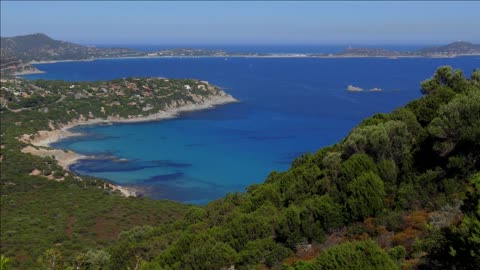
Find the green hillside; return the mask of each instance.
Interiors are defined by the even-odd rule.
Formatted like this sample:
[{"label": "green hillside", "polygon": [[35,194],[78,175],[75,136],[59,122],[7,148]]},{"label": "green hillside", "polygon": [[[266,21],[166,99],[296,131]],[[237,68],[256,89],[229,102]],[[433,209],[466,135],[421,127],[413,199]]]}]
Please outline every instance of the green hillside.
[{"label": "green hillside", "polygon": [[56,40],[42,33],[11,37],[1,37],[1,48],[25,63],[32,61],[74,60],[89,59],[103,57],[115,57],[138,56],[146,55],[146,53],[131,49],[123,48],[102,48],[90,47],[64,41]]},{"label": "green hillside", "polygon": [[458,41],[446,45],[426,48],[420,50],[421,53],[429,54],[433,54],[437,53],[438,54],[442,53],[453,54],[478,54],[480,51],[480,44],[474,44],[469,42],[463,41]]},{"label": "green hillside", "polygon": [[113,247],[106,249],[111,256],[110,269],[133,268],[141,262],[143,269],[224,269],[234,265],[236,269],[289,268],[306,269],[473,269],[480,266],[480,173],[480,71],[475,71],[470,79],[465,78],[461,71],[454,71],[449,67],[440,67],[432,78],[422,83],[423,97],[388,114],[378,114],[363,121],[340,143],[297,158],[287,172],[273,172],[263,184],[250,186],[245,193],[230,194],[204,208],[191,210],[173,226],[141,227],[123,234]]}]

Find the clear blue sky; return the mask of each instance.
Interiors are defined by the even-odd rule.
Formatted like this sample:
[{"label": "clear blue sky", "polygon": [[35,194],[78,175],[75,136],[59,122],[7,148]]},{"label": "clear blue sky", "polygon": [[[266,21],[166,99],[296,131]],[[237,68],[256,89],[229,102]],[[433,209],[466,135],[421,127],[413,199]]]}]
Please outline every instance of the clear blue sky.
[{"label": "clear blue sky", "polygon": [[463,40],[480,43],[480,2],[137,2],[39,2],[9,2],[1,1],[1,36],[10,36],[40,32],[48,34],[54,38],[88,44],[246,44],[388,44],[434,44]]}]

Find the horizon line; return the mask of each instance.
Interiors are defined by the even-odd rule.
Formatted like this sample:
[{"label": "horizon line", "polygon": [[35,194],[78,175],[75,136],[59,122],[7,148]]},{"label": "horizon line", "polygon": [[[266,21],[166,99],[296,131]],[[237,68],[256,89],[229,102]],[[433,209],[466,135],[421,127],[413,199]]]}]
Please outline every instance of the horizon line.
[{"label": "horizon line", "polygon": [[366,46],[395,45],[416,46],[433,46],[450,44],[456,42],[469,42],[473,44],[480,44],[480,40],[473,41],[471,40],[461,39],[446,41],[438,41],[439,39],[428,41],[395,41],[391,40],[365,41],[341,41],[297,42],[263,42],[236,42],[224,41],[202,42],[194,42],[196,41],[184,42],[156,41],[101,41],[103,40],[94,41],[90,39],[62,38],[53,37],[49,34],[42,32],[34,32],[36,33],[10,35],[8,36],[0,36],[3,38],[10,38],[40,34],[45,35],[55,40],[68,42],[88,46],[118,45],[151,46],[348,46],[350,45],[355,46],[359,45]]}]

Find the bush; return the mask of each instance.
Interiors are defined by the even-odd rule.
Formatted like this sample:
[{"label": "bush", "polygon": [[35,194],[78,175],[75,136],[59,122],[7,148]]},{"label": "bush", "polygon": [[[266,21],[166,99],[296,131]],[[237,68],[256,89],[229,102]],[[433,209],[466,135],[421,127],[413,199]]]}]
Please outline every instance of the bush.
[{"label": "bush", "polygon": [[382,180],[379,176],[372,172],[366,172],[353,180],[348,186],[348,189],[350,193],[347,202],[351,217],[357,220],[361,220],[369,216],[374,216],[383,209],[385,193],[384,188],[384,184]]},{"label": "bush", "polygon": [[353,270],[390,270],[399,269],[393,260],[375,243],[369,240],[370,241],[354,242],[348,242],[323,251],[317,259],[306,268],[297,268],[297,270],[304,269],[340,270],[344,269]]}]

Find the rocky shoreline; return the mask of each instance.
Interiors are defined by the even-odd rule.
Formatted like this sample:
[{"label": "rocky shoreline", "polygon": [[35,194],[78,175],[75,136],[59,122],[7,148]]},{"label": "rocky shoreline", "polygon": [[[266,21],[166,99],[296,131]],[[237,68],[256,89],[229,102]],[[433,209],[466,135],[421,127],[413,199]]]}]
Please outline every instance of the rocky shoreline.
[{"label": "rocky shoreline", "polygon": [[[59,165],[69,172],[71,166],[81,159],[96,158],[89,156],[85,156],[74,152],[51,148],[51,144],[69,137],[80,136],[83,134],[71,132],[70,129],[77,126],[107,123],[130,123],[154,121],[159,121],[178,117],[180,113],[208,109],[225,104],[239,102],[229,94],[222,94],[224,95],[212,97],[200,104],[188,104],[142,117],[131,117],[127,118],[111,116],[104,118],[88,118],[82,117],[64,124],[60,124],[56,128],[52,123],[50,126],[51,130],[45,130],[39,131],[35,134],[24,134],[17,138],[22,142],[29,144],[20,151],[43,157],[49,156],[53,156]],[[125,187],[109,183],[108,186],[114,190],[119,190],[124,196],[137,196],[138,191],[130,187]]]},{"label": "rocky shoreline", "polygon": [[42,71],[35,68],[36,69],[27,69],[22,71],[14,72],[13,76],[20,76],[34,74],[42,74],[47,72],[43,71]]}]

